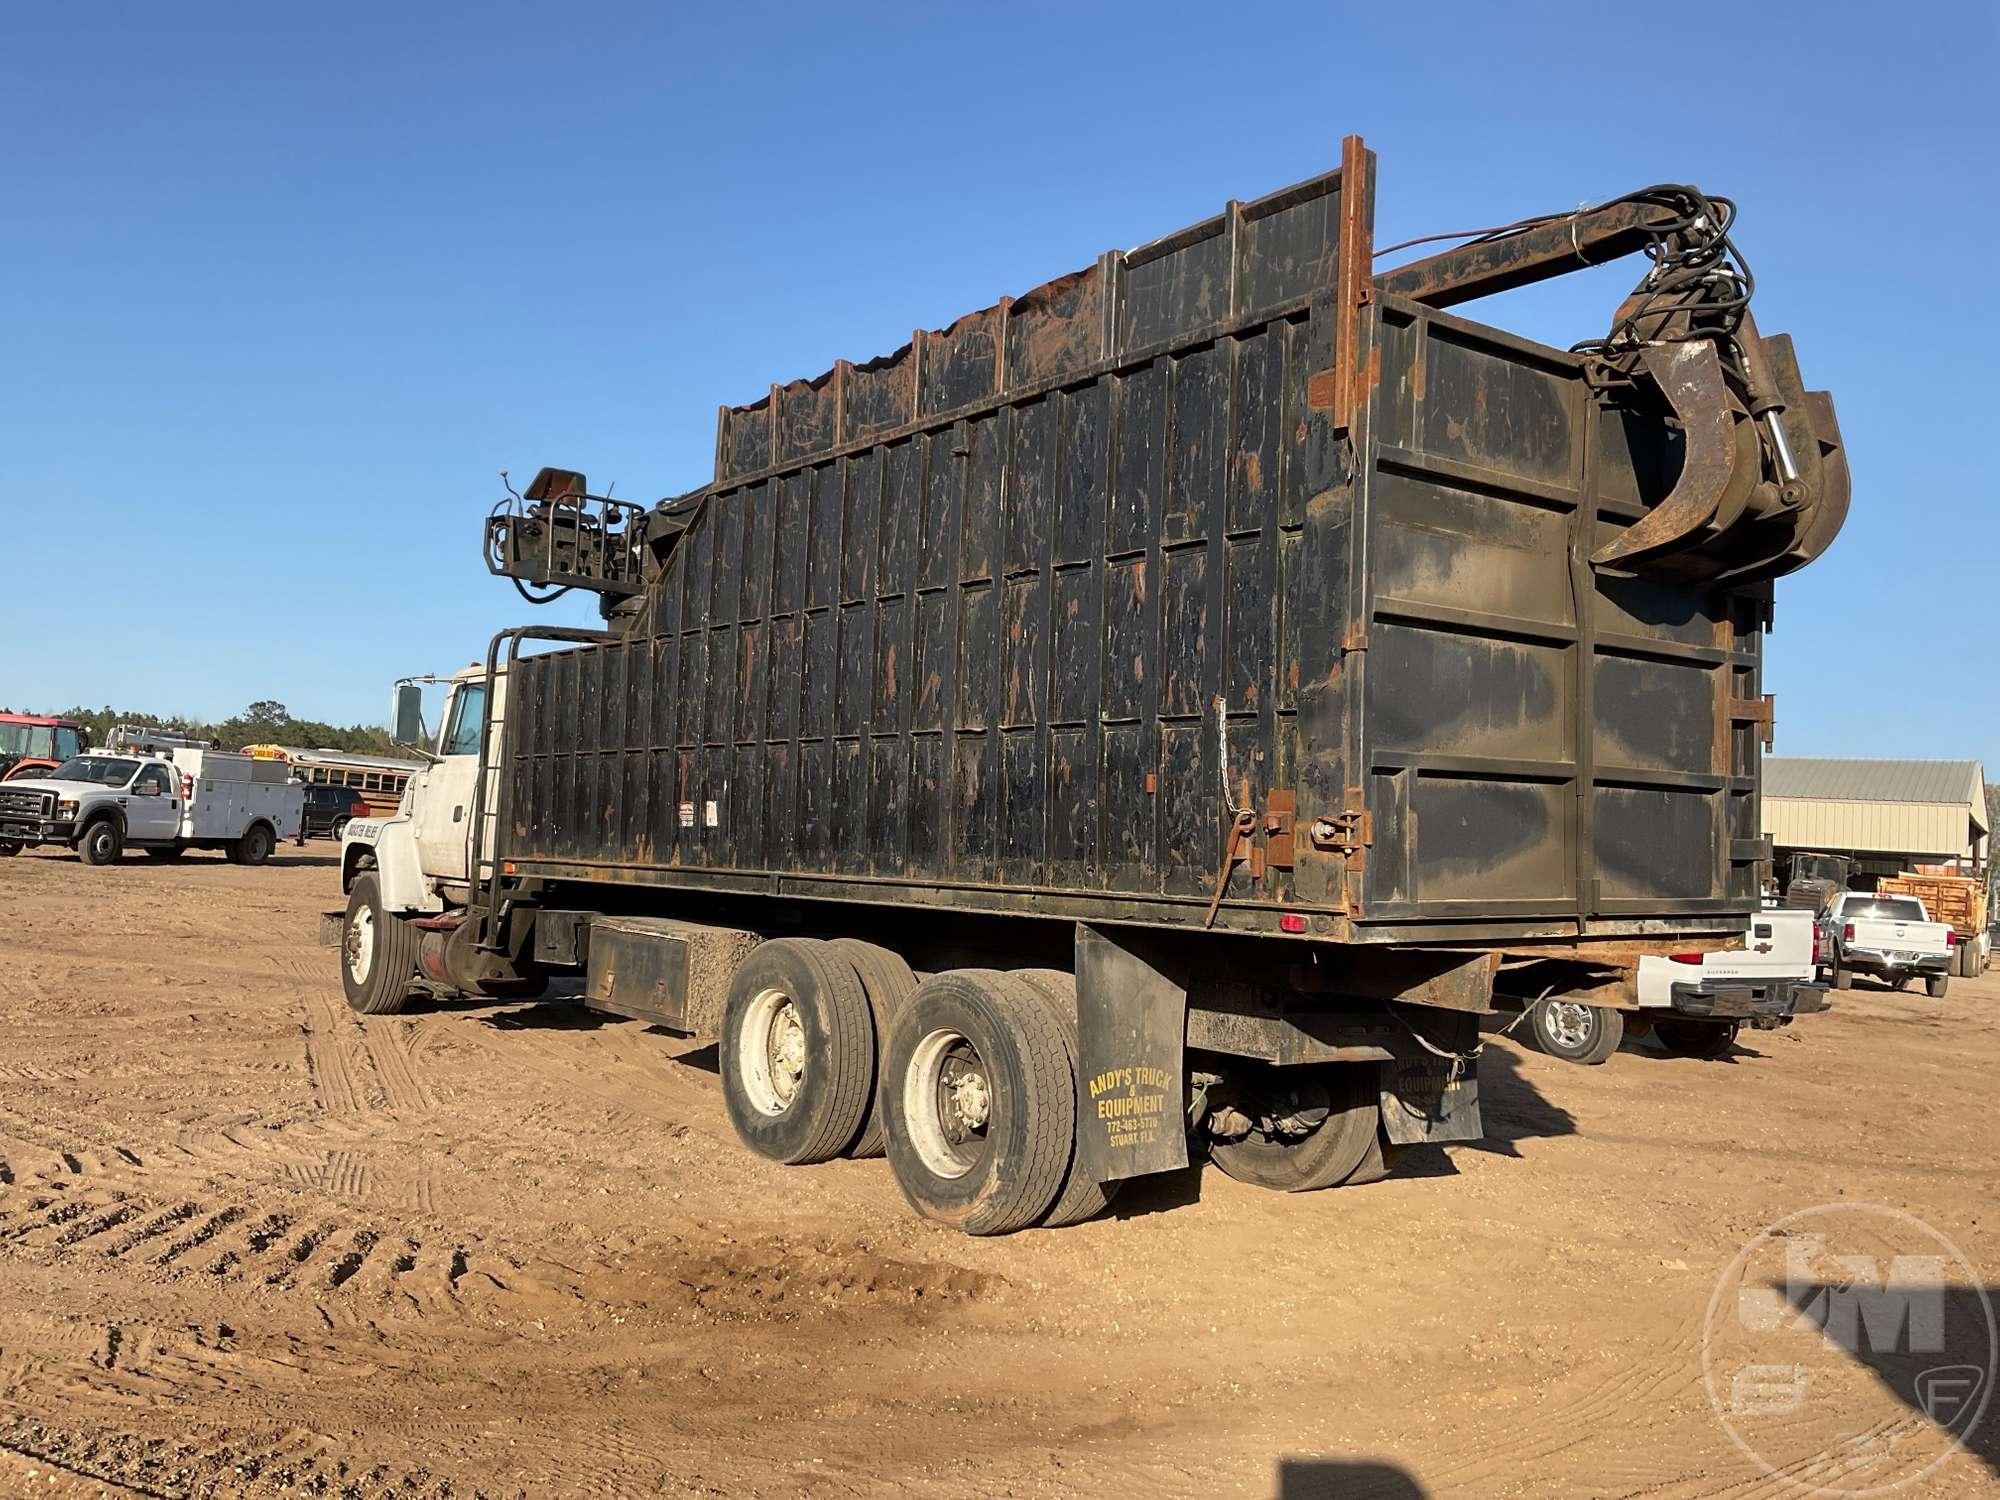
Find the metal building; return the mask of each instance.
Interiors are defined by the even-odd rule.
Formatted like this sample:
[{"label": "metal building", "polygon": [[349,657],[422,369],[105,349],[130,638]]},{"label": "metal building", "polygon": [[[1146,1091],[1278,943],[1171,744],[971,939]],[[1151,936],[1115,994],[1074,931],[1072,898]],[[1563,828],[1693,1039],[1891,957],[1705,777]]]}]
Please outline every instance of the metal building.
[{"label": "metal building", "polygon": [[1781,865],[1791,851],[1809,851],[1851,855],[1856,874],[1892,875],[1919,865],[1959,864],[1964,873],[1984,872],[1989,856],[1990,820],[1985,802],[1983,766],[1976,760],[1955,761],[1768,757],[1764,762],[1763,831],[1771,841]]}]

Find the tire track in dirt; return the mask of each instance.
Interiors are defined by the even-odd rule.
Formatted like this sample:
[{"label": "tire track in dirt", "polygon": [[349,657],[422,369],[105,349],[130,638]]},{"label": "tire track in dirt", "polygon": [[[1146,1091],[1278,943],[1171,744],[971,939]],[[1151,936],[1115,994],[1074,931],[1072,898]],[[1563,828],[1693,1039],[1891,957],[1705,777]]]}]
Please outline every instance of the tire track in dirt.
[{"label": "tire track in dirt", "polygon": [[429,1112],[436,1104],[419,1071],[413,1041],[423,1022],[382,1016],[367,1023],[353,1013],[336,992],[337,979],[321,961],[287,952],[270,956],[302,1010],[308,1084],[317,1106],[331,1114],[358,1114],[380,1109],[402,1112]]},{"label": "tire track in dirt", "polygon": [[91,1132],[88,1123],[63,1116],[58,1105],[44,1106],[40,1122],[0,1104],[0,1141],[29,1137],[36,1144],[0,1160],[0,1222],[8,1213],[8,1190],[18,1178],[30,1185],[53,1174],[85,1181],[128,1167],[145,1167],[153,1184],[180,1183],[192,1188],[229,1180],[271,1181],[375,1208],[435,1212],[438,1195],[438,1164],[432,1151],[410,1151],[384,1131],[379,1114],[333,1115],[322,1112],[205,1122],[171,1128],[171,1139],[139,1149],[122,1145],[105,1149],[79,1144]]},{"label": "tire track in dirt", "polygon": [[0,1415],[0,1451],[118,1493],[165,1499],[196,1494],[271,1495],[305,1493],[354,1498],[390,1494],[415,1500],[445,1500],[457,1493],[448,1481],[421,1467],[352,1463],[337,1455],[331,1438],[294,1426],[241,1430],[176,1424],[176,1438],[149,1437],[117,1426],[92,1424],[66,1412],[59,1422],[20,1412]]},{"label": "tire track in dirt", "polygon": [[303,1011],[300,1023],[304,1042],[308,1089],[317,1107],[331,1115],[359,1114],[370,1107],[355,1066],[353,1038],[319,985],[314,984],[302,973],[299,961],[283,954],[272,958]]},{"label": "tire track in dirt", "polygon": [[330,1322],[371,1318],[379,1303],[422,1317],[470,1318],[475,1305],[499,1296],[520,1308],[552,1313],[588,1306],[647,1304],[736,1319],[796,1319],[870,1306],[899,1307],[926,1315],[997,1295],[1004,1281],[948,1262],[891,1258],[846,1241],[771,1237],[734,1243],[722,1252],[671,1235],[629,1252],[590,1255],[572,1265],[466,1227],[402,1223],[356,1211],[326,1195],[294,1190],[285,1200],[239,1192],[245,1184],[156,1181],[151,1168],[123,1166],[74,1186],[60,1175],[16,1186],[0,1224],[0,1255],[27,1255],[48,1264],[80,1260],[160,1286],[247,1287],[261,1294],[306,1296]]}]

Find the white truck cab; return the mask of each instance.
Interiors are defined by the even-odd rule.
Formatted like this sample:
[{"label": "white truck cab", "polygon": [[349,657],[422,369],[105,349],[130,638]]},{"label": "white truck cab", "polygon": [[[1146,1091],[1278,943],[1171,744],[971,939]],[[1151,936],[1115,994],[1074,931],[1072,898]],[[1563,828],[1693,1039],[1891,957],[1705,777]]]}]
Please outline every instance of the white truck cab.
[{"label": "white truck cab", "polygon": [[[494,952],[480,946],[471,904],[479,879],[491,873],[492,861],[482,852],[473,870],[473,829],[482,828],[481,851],[491,851],[497,822],[499,738],[503,729],[505,669],[474,664],[447,678],[414,678],[398,684],[394,738],[424,755],[427,765],[409,778],[395,814],[349,822],[342,843],[342,886],[349,899],[339,927],[344,989],[351,1008],[368,1015],[400,1011],[414,984],[442,993],[519,996],[539,992],[545,982],[538,967],[523,953]],[[447,691],[436,735],[426,732],[418,709],[419,684],[443,684]],[[481,739],[489,745],[484,793],[480,788]]]},{"label": "white truck cab", "polygon": [[[398,811],[385,818],[355,819],[348,824],[342,843],[342,890],[350,891],[362,873],[373,872],[384,910],[401,915],[437,914],[464,903],[470,890],[469,861],[481,735],[500,729],[505,672],[496,672],[491,706],[485,668],[476,663],[446,678],[414,678],[399,687],[442,682],[447,691],[438,731],[431,736],[399,706],[412,700],[399,697],[398,740],[424,751],[428,764],[409,778]],[[490,837],[494,815],[491,795],[495,773],[489,771],[485,817]]]}]

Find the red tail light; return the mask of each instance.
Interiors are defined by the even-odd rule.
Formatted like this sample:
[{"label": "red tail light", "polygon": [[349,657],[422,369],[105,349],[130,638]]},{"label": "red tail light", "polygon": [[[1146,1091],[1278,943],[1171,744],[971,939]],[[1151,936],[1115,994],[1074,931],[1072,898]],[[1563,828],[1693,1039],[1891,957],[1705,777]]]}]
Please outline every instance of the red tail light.
[{"label": "red tail light", "polygon": [[1946,941],[1948,947],[1957,944],[1960,940],[1954,929],[1947,928]]},{"label": "red tail light", "polygon": [[1822,956],[1822,934],[1816,922],[1812,928],[1812,959],[1815,964],[1820,963]]},{"label": "red tail light", "polygon": [[1852,942],[1854,939],[1855,931],[1854,924],[1850,922],[1843,925],[1843,941]]},{"label": "red tail light", "polygon": [[1682,964],[1699,965],[1702,961],[1705,955],[1699,952],[1686,952],[1668,955],[1671,961]]},{"label": "red tail light", "polygon": [[190,773],[182,772],[180,777],[181,787],[181,794],[183,801],[192,801],[193,779]]}]

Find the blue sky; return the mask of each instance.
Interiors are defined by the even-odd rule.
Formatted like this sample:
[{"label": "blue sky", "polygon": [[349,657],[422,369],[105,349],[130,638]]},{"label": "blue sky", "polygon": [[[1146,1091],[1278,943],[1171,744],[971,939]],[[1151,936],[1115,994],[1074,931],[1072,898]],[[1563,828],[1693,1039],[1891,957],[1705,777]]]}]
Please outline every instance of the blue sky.
[{"label": "blue sky", "polygon": [[[1793,332],[1810,382],[1835,392],[1852,461],[1855,509],[1830,554],[1780,587],[1768,686],[1778,694],[1780,753],[2000,757],[1993,659],[1993,316],[1995,12],[1981,5],[1747,7],[1676,34],[1651,9],[1571,6],[1186,6],[1102,7],[483,5],[10,6],[0,21],[0,179],[8,212],[0,247],[0,510],[13,543],[0,598],[0,702],[100,704],[220,716],[264,696],[328,721],[379,720],[393,676],[463,664],[527,609],[480,565],[477,528],[506,468],[569,464],[637,499],[682,491],[708,477],[716,408],[847,357],[865,359],[966,311],[1337,163],[1340,136],[1359,130],[1380,156],[1378,242],[1569,207],[1658,180],[1692,181],[1738,198],[1763,329]],[[1624,264],[1466,309],[1554,344],[1598,333],[1637,270]],[[584,622],[582,603],[539,613]]]}]

